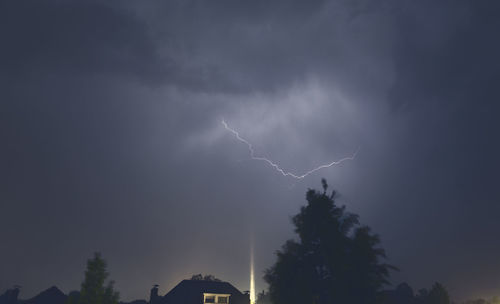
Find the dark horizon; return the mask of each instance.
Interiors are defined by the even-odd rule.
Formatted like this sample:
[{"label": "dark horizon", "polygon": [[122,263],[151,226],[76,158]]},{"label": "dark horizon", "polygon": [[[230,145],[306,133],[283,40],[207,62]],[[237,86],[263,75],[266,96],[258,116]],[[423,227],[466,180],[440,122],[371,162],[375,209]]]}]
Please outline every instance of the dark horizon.
[{"label": "dark horizon", "polygon": [[[494,1],[321,0],[307,1],[264,0],[250,1],[149,1],[71,2],[51,0],[47,1],[6,1],[0,4],[0,215],[0,293],[16,284],[22,286],[21,298],[28,298],[53,285],[66,293],[80,288],[87,259],[96,251],[102,252],[123,301],[147,298],[151,284],[159,284],[162,295],[183,279],[197,273],[212,274],[245,291],[250,287],[250,247],[254,244],[256,292],[268,288],[262,277],[276,260],[275,251],[294,235],[290,219],[304,205],[307,188],[320,189],[323,176],[339,194],[339,202],[379,234],[389,262],[402,270],[391,275],[393,287],[406,281],[415,291],[441,281],[455,301],[500,295],[499,262],[500,194],[498,190],[500,110],[498,84],[500,78],[499,3]],[[296,176],[355,154],[355,158],[311,173],[302,179],[284,175],[264,161],[252,159],[248,146],[222,125],[222,119],[254,148],[255,157],[265,157]]]}]

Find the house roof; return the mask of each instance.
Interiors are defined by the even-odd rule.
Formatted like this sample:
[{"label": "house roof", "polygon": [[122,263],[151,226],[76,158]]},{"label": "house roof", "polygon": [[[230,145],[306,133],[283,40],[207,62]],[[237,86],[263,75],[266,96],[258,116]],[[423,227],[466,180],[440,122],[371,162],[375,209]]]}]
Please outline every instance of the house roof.
[{"label": "house roof", "polygon": [[161,303],[168,304],[180,303],[191,304],[203,304],[203,293],[230,294],[230,304],[249,304],[249,297],[241,292],[228,282],[196,280],[183,280],[164,296]]}]

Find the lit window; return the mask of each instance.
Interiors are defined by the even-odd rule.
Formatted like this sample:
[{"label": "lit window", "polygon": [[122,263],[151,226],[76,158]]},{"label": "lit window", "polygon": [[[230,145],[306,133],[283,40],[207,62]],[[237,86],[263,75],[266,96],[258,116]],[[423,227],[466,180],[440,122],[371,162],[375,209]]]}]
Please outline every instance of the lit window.
[{"label": "lit window", "polygon": [[204,304],[229,304],[229,302],[230,294],[220,294],[208,293],[204,293]]}]

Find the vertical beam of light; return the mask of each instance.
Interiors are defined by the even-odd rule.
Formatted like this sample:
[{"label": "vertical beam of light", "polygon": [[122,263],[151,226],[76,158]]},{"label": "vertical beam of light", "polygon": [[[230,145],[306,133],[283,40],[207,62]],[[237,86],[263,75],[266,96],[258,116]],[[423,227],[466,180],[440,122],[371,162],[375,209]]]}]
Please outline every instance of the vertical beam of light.
[{"label": "vertical beam of light", "polygon": [[254,243],[253,236],[251,237],[250,246],[250,304],[255,304],[256,300],[255,290],[255,286],[254,267]]},{"label": "vertical beam of light", "polygon": [[333,162],[327,164],[321,165],[308,171],[301,175],[286,171],[283,169],[276,163],[265,157],[255,156],[255,152],[252,144],[245,139],[241,137],[237,131],[229,127],[225,120],[222,120],[221,122],[225,129],[230,132],[235,136],[237,140],[247,145],[248,149],[250,153],[250,158],[254,160],[262,161],[266,163],[272,167],[278,172],[285,176],[291,177],[297,179],[302,179],[315,172],[321,169],[327,168],[341,163],[348,160],[354,160],[357,154],[359,149],[352,155]]}]

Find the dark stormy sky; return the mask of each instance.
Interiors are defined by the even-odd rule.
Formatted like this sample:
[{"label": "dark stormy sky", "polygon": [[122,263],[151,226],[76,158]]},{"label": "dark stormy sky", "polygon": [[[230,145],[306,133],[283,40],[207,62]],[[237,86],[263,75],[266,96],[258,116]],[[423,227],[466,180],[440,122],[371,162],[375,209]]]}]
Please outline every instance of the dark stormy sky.
[{"label": "dark stormy sky", "polygon": [[[20,283],[25,298],[55,284],[66,292],[79,288],[86,261],[95,250],[102,252],[123,299],[146,298],[151,285],[158,282],[162,295],[182,279],[196,273],[211,273],[244,290],[248,289],[250,239],[254,236],[257,289],[264,290],[263,271],[275,261],[274,252],[293,234],[290,219],[304,203],[307,187],[319,188],[322,176],[340,193],[339,201],[380,234],[390,262],[402,270],[391,277],[394,284],[407,280],[415,290],[442,281],[455,299],[500,294],[499,102],[500,44],[498,37],[500,6],[497,1],[299,0],[215,1],[192,0],[188,1],[86,1],[1,1],[0,15],[0,291]],[[254,145],[257,154],[267,156],[288,170],[299,173],[352,154],[360,148],[355,160],[317,172],[301,180],[284,177],[262,162],[249,160],[248,149],[221,126],[222,117]]]}]

